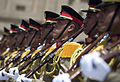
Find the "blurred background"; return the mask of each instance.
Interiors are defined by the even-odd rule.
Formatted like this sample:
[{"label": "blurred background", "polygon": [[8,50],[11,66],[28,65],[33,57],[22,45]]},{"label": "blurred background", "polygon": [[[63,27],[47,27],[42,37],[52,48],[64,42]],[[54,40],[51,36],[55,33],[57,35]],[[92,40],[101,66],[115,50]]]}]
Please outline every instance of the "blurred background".
[{"label": "blurred background", "polygon": [[[10,28],[10,24],[20,25],[21,23],[21,19],[23,19],[27,21],[28,21],[29,18],[32,18],[37,21],[43,23],[45,19],[44,18],[44,12],[45,10],[49,10],[55,12],[59,14],[59,13],[61,10],[61,5],[68,5],[74,9],[80,14],[84,17],[85,17],[85,14],[80,12],[81,9],[87,9],[88,7],[88,0],[0,0],[0,36],[2,35],[3,31],[3,27],[7,27],[8,29]],[[81,37],[84,37],[84,33],[83,36]]]}]

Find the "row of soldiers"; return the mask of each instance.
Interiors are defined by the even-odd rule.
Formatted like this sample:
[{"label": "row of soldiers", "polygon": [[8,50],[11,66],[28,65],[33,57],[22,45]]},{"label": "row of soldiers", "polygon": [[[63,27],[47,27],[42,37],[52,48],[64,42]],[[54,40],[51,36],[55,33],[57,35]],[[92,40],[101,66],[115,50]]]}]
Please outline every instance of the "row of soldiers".
[{"label": "row of soldiers", "polygon": [[[89,0],[88,6],[89,4],[89,6],[88,10],[81,10],[81,11],[86,13],[86,18],[84,19],[73,9],[70,7],[66,5],[62,5],[60,15],[50,11],[45,11],[45,18],[46,20],[44,24],[41,24],[30,18],[28,24],[26,21],[22,20],[21,26],[17,26],[12,24],[10,30],[5,29],[5,33],[0,43],[0,51],[1,55],[0,58],[1,60],[0,65],[1,63],[0,70],[0,80],[12,81],[23,82],[30,82],[34,81],[43,82],[72,82],[70,81],[76,82],[85,81],[89,82],[100,81],[110,81],[119,82],[119,62],[120,46],[119,48],[120,38],[119,24],[120,22],[120,0]],[[81,33],[84,32],[87,36],[88,34],[88,38],[85,38],[85,42],[81,42],[77,43],[72,41]]]}]

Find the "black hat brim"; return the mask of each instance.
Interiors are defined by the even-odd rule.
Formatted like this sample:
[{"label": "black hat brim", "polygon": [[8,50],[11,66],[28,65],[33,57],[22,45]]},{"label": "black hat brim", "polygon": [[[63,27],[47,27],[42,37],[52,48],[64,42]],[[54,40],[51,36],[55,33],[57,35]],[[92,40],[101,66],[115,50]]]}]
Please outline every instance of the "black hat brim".
[{"label": "black hat brim", "polygon": [[68,18],[62,17],[58,17],[54,19],[58,20],[70,20]]},{"label": "black hat brim", "polygon": [[99,11],[94,10],[96,11],[92,10],[81,10],[81,12],[91,13],[95,13]]},{"label": "black hat brim", "polygon": [[53,24],[49,22],[45,22],[45,23],[41,25],[44,25]]},{"label": "black hat brim", "polygon": [[42,26],[51,24],[55,24],[56,23],[48,22],[44,22],[46,23],[42,24]]}]

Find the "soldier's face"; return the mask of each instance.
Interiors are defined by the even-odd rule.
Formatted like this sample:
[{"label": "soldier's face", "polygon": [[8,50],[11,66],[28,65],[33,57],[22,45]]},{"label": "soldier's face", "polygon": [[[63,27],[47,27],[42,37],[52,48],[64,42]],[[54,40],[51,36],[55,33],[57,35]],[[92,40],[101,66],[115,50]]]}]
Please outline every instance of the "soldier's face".
[{"label": "soldier's face", "polygon": [[[106,32],[111,21],[111,19],[112,19],[114,14],[117,7],[117,5],[113,4],[114,5],[109,5],[101,7],[102,11],[97,14],[98,22],[99,22],[97,28],[100,32]],[[119,27],[120,23],[120,10],[115,18],[110,30],[111,34],[116,35],[114,34],[119,34],[120,33],[118,29],[120,29],[120,25]]]},{"label": "soldier's face", "polygon": [[[56,24],[54,25],[55,27],[53,31],[53,38],[56,39],[60,34],[67,24],[68,22],[68,20],[58,20]],[[66,37],[67,31],[66,30],[65,30],[61,37],[62,39],[65,35]]]},{"label": "soldier's face", "polygon": [[37,47],[39,42],[41,42],[41,31],[40,32],[39,30],[33,39],[31,43],[31,47]]},{"label": "soldier's face", "polygon": [[[46,25],[42,27],[42,31],[41,38],[43,39],[53,26],[52,24],[48,24],[50,25]],[[52,31],[48,36],[48,38],[52,38]]]},{"label": "soldier's face", "polygon": [[[52,29],[54,24],[50,24],[46,27],[48,28],[46,34]],[[53,36],[52,32],[48,35],[47,39],[52,40]]]},{"label": "soldier's face", "polygon": [[[87,13],[85,20],[83,21],[84,25],[83,23],[84,31],[84,33],[88,35],[88,33],[90,33],[89,36],[94,36],[97,32],[96,27],[95,27],[94,26],[95,26],[95,25],[97,21],[97,19],[96,14],[98,13]],[[91,30],[91,34],[90,32]],[[94,28],[94,30],[93,28],[94,27]]]}]

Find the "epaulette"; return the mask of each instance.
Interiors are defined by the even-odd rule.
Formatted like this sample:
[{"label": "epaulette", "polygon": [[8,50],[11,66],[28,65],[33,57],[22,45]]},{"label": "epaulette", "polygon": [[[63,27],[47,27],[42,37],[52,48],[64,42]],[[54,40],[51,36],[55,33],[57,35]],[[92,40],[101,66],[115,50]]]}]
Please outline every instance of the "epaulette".
[{"label": "epaulette", "polygon": [[62,48],[63,48],[63,50],[61,56],[63,58],[70,58],[73,54],[76,49],[83,46],[84,45],[74,42],[68,42],[64,44]]},{"label": "epaulette", "polygon": [[22,58],[29,54],[31,50],[29,49],[25,51],[21,56],[21,58]]},{"label": "epaulette", "polygon": [[57,47],[55,46],[51,46],[45,55],[47,55],[51,52]]}]

